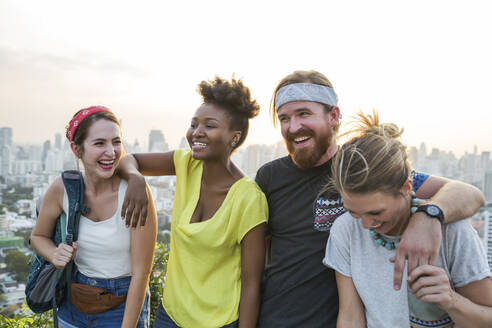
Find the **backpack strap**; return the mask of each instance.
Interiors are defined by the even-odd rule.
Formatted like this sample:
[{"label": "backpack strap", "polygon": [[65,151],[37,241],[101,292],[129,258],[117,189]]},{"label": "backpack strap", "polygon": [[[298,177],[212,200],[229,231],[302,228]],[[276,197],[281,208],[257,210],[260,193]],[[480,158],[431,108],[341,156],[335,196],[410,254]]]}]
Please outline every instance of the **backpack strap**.
[{"label": "backpack strap", "polygon": [[89,210],[83,203],[84,195],[84,184],[82,175],[79,171],[71,170],[62,172],[62,178],[68,195],[69,207],[66,229],[66,244],[71,246],[73,242],[77,240],[78,236],[78,227],[81,213],[87,214]]},{"label": "backpack strap", "polygon": [[[83,204],[84,194],[84,184],[82,175],[79,171],[71,170],[62,172],[62,178],[68,197],[68,215],[64,221],[62,217],[62,237],[65,234],[64,242],[68,245],[72,246],[73,242],[77,241],[80,217],[82,213],[86,214],[91,210]],[[67,294],[67,301],[71,302],[71,281],[74,264],[72,259],[66,266],[64,271],[67,288],[66,292]],[[56,304],[53,305],[55,319],[57,322],[56,311]]]},{"label": "backpack strap", "polygon": [[66,232],[67,222],[67,218],[65,213],[62,213],[59,218],[60,222],[61,232],[61,241],[62,243],[66,243]]}]

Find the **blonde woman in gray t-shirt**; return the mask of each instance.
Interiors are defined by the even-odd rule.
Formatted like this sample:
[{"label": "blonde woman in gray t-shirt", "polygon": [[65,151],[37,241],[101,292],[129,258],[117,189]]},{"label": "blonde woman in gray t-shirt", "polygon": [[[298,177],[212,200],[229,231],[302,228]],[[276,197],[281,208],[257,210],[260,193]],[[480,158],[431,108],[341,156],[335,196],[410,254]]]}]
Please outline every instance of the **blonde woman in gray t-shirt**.
[{"label": "blonde woman in gray t-shirt", "polygon": [[486,255],[475,231],[466,221],[457,222],[442,226],[442,244],[436,264],[419,266],[408,274],[408,292],[404,285],[399,292],[393,289],[392,282],[393,265],[389,260],[395,255],[399,240],[408,223],[411,213],[424,210],[430,217],[443,223],[445,214],[436,206],[416,199],[412,189],[411,170],[407,159],[406,148],[398,139],[403,130],[392,124],[380,124],[376,111],[371,115],[358,114],[358,126],[350,132],[357,134],[339,150],[333,163],[332,187],[338,191],[348,212],[337,219],[331,230],[323,263],[335,269],[340,303],[337,327],[409,327],[478,327],[492,327],[492,286]]}]

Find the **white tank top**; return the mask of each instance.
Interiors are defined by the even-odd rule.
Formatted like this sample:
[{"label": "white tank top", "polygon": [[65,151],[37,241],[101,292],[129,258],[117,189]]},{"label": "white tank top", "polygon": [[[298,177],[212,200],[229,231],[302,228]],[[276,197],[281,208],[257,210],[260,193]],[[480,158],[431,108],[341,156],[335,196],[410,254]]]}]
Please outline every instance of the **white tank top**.
[{"label": "white tank top", "polygon": [[[125,221],[121,219],[121,209],[124,197],[127,187],[127,181],[121,180],[118,191],[118,205],[116,211],[111,218],[99,222],[95,222],[81,215],[80,220],[78,236],[78,249],[75,258],[75,263],[79,271],[86,276],[96,278],[114,278],[131,275],[131,256],[130,249],[131,233],[130,228],[126,228]],[[68,213],[68,196],[66,190],[64,192],[63,209],[65,213]]]}]

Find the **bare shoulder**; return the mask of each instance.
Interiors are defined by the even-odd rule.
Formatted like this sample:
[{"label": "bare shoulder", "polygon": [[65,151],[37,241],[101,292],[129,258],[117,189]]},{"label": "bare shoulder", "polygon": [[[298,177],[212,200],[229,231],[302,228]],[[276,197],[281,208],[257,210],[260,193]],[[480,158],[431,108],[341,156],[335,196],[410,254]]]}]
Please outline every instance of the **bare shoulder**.
[{"label": "bare shoulder", "polygon": [[64,193],[64,184],[62,179],[61,176],[57,176],[50,186],[49,187],[47,191],[47,195],[48,193],[52,196],[54,196],[62,198]]}]

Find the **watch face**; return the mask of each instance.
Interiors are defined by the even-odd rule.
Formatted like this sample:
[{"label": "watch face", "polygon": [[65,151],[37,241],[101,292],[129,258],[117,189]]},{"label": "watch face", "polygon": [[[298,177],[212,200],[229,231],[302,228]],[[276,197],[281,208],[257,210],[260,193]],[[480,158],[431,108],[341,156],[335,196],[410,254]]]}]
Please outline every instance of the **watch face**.
[{"label": "watch face", "polygon": [[427,213],[431,216],[438,216],[440,212],[439,208],[435,206],[430,205],[430,206],[427,207]]}]

